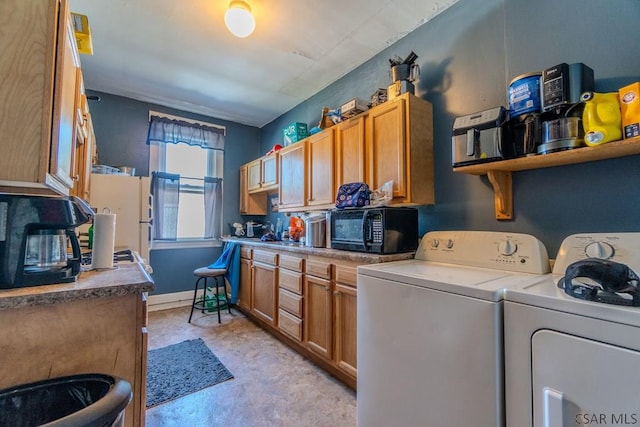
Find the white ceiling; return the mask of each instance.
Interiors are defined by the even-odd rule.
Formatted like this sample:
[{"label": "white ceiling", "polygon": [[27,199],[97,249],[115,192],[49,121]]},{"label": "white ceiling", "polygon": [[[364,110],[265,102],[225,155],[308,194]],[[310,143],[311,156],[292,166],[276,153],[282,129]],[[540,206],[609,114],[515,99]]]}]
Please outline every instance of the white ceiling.
[{"label": "white ceiling", "polygon": [[80,56],[86,88],[259,127],[265,125],[346,74],[459,0],[326,0],[322,1],[298,0],[247,0],[257,21],[255,33],[245,39],[235,38],[224,26],[223,16],[229,4],[229,0],[70,0],[71,10],[88,16],[93,38],[94,54]]}]

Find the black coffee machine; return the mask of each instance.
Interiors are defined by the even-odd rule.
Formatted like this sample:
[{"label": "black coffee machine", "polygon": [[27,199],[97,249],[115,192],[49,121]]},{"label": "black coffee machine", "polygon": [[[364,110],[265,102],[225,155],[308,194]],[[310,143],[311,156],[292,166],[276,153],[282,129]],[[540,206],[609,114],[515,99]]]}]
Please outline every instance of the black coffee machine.
[{"label": "black coffee machine", "polygon": [[[13,288],[75,281],[81,267],[81,255],[79,243],[74,228],[89,221],[93,213],[88,204],[79,198],[73,197],[68,198],[4,194],[0,194],[0,288]],[[73,251],[70,255],[67,249],[69,243]]]}]

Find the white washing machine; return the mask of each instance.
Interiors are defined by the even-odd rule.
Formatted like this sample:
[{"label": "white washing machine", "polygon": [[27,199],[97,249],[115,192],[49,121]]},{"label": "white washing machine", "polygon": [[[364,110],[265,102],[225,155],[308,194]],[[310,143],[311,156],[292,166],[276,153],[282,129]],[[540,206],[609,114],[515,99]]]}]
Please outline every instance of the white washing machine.
[{"label": "white washing machine", "polygon": [[[640,307],[615,305],[580,299],[569,295],[557,285],[569,265],[579,260],[605,259],[628,266],[636,273],[640,272],[640,233],[604,234],[574,234],[563,241],[551,276],[546,280],[518,289],[507,289],[505,297],[505,359],[506,417],[508,426],[521,427],[548,427],[594,425],[640,425]],[[601,293],[605,298],[632,301],[630,294],[609,293]],[[627,278],[632,290],[639,285],[631,273]],[[593,281],[582,278],[580,282],[594,285]],[[610,273],[614,267],[606,267]]]},{"label": "white washing machine", "polygon": [[469,231],[428,232],[421,241],[415,259],[358,267],[357,344],[358,348],[357,405],[357,423],[359,427],[418,426],[456,427],[467,426],[504,426],[504,419],[502,299],[505,288],[520,287],[542,280],[550,271],[547,253],[542,243],[532,236],[523,234]]}]

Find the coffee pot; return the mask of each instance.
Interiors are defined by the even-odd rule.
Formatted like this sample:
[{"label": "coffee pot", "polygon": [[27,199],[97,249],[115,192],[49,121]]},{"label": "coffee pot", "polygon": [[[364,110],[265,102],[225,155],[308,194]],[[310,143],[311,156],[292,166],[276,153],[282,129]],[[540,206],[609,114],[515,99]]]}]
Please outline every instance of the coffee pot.
[{"label": "coffee pot", "polygon": [[89,221],[93,212],[87,203],[76,197],[65,198],[36,196],[0,194],[0,288],[22,287],[75,281],[80,271],[81,257],[79,242],[74,228]]}]

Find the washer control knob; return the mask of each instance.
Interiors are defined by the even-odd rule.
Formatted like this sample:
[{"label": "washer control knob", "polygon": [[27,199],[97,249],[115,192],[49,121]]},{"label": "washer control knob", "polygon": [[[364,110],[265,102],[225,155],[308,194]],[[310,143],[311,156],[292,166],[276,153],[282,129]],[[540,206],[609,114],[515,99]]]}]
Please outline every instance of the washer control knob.
[{"label": "washer control knob", "polygon": [[608,243],[604,242],[596,242],[588,244],[585,250],[586,254],[589,258],[608,259],[613,257],[615,251],[612,245]]},{"label": "washer control knob", "polygon": [[509,240],[505,240],[500,242],[498,246],[498,250],[501,255],[508,256],[513,255],[517,250],[517,244]]},{"label": "washer control knob", "polygon": [[433,239],[431,243],[431,247],[433,248],[437,248],[438,247],[440,242],[439,241],[438,239]]},{"label": "washer control knob", "polygon": [[453,248],[454,244],[454,241],[452,239],[448,239],[446,242],[446,246],[448,250],[449,249]]}]

